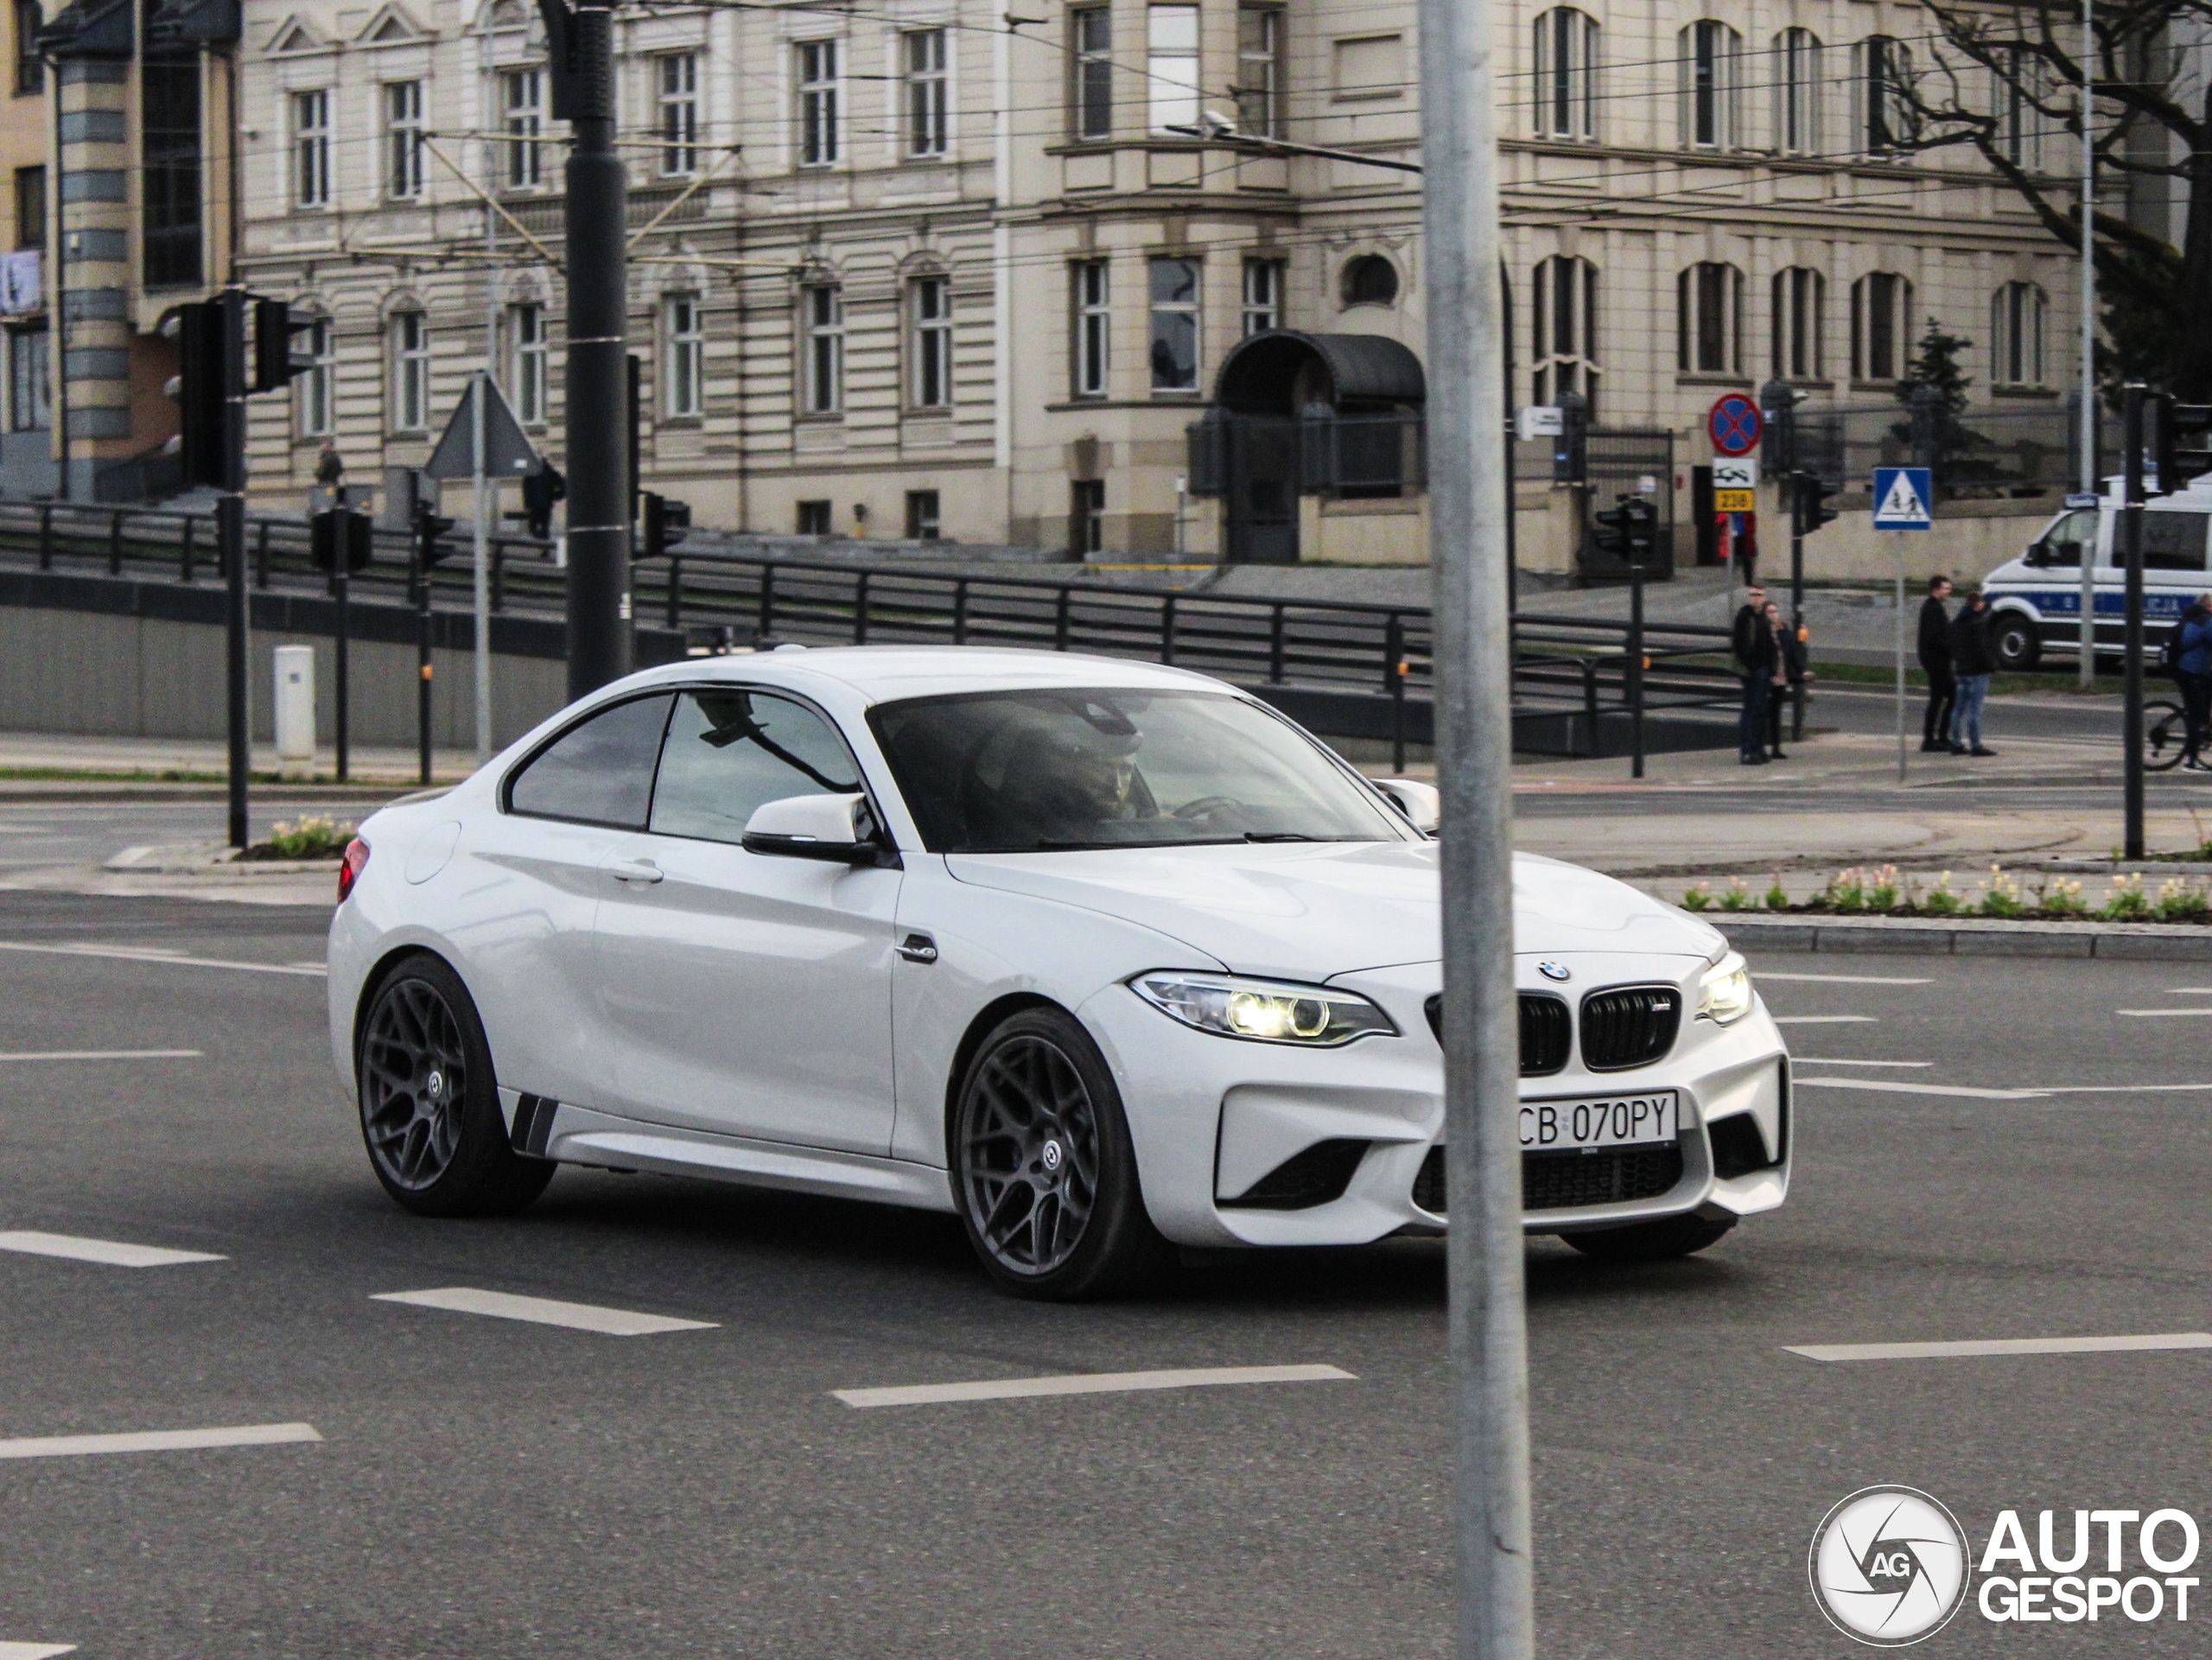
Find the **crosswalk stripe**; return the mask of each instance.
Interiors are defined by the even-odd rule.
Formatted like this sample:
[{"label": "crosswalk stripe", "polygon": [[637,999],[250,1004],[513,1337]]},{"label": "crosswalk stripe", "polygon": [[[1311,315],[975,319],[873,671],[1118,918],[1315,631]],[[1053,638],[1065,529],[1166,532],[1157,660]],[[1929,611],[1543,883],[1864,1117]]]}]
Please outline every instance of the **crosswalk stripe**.
[{"label": "crosswalk stripe", "polygon": [[448,1288],[374,1294],[372,1300],[569,1328],[614,1336],[634,1336],[689,1330],[715,1329],[715,1323],[679,1319],[607,1307],[502,1293],[472,1288]]},{"label": "crosswalk stripe", "polygon": [[832,1396],[851,1407],[861,1409],[1087,1394],[1290,1382],[1356,1381],[1356,1375],[1328,1364],[1287,1365],[1170,1370],[1095,1374],[1058,1375],[929,1385],[880,1387],[832,1390]]},{"label": "crosswalk stripe", "polygon": [[76,1651],[77,1645],[11,1641],[0,1641],[0,1660],[43,1660]]},{"label": "crosswalk stripe", "polygon": [[0,1440],[0,1459],[29,1459],[218,1448],[322,1441],[323,1438],[311,1424],[296,1422],[175,1431],[134,1432]]},{"label": "crosswalk stripe", "polygon": [[227,1260],[221,1255],[183,1250],[29,1231],[0,1231],[0,1250],[29,1255],[63,1258],[112,1266],[142,1268]]},{"label": "crosswalk stripe", "polygon": [[2212,1347],[2212,1332],[2178,1332],[2149,1335],[1797,1345],[1786,1345],[1786,1352],[1815,1361],[1827,1362],[1912,1358],[1995,1357],[2203,1349]]}]

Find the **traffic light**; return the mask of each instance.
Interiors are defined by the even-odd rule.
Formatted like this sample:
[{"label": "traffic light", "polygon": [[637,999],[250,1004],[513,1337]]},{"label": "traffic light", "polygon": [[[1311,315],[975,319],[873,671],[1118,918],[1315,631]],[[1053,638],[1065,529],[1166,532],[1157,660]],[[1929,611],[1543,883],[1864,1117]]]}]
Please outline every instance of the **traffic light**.
[{"label": "traffic light", "polygon": [[221,487],[224,483],[224,466],[226,327],[225,308],[220,301],[204,301],[181,305],[175,313],[179,370],[165,389],[179,405],[181,446],[185,485]]},{"label": "traffic light", "polygon": [[337,569],[340,550],[343,548],[347,572],[359,572],[371,563],[372,556],[373,525],[369,514],[346,509],[335,509],[316,513],[311,520],[311,557],[315,569],[329,574]]},{"label": "traffic light", "polygon": [[689,503],[646,492],[642,496],[644,530],[641,557],[652,558],[669,554],[683,541],[692,518]]},{"label": "traffic light", "polygon": [[1565,484],[1587,483],[1588,400],[1581,394],[1569,390],[1560,397],[1560,431],[1554,438],[1553,482]]},{"label": "traffic light", "polygon": [[440,539],[454,528],[455,520],[431,512],[426,506],[418,506],[416,518],[416,552],[420,568],[426,572],[454,550]]},{"label": "traffic light", "polygon": [[1641,566],[1651,564],[1657,557],[1656,511],[1654,503],[1641,495],[1625,495],[1620,498],[1618,511],[1624,535],[1623,557],[1630,564]]},{"label": "traffic light", "polygon": [[252,301],[254,352],[250,391],[257,393],[282,389],[291,378],[312,367],[312,362],[295,359],[292,350],[292,337],[314,327],[313,320],[292,321],[288,302],[257,297]]},{"label": "traffic light", "polygon": [[1594,524],[1591,535],[1592,544],[1597,550],[1619,557],[1625,557],[1628,543],[1627,518],[1625,507],[1626,498],[1621,498],[1621,504],[1611,509],[1599,511],[1593,515]]},{"label": "traffic light", "polygon": [[1802,470],[1792,474],[1791,503],[1795,532],[1800,536],[1810,534],[1838,518],[1839,511],[1828,499],[1841,493],[1841,484],[1830,484],[1815,473]]},{"label": "traffic light", "polygon": [[[2161,491],[2171,493],[2183,488],[2188,480],[2212,467],[2212,404],[2187,404],[2176,403],[2169,394],[2152,394],[2148,413],[2152,429],[2149,461]],[[2197,441],[2185,447],[2179,441],[2186,435]]]}]

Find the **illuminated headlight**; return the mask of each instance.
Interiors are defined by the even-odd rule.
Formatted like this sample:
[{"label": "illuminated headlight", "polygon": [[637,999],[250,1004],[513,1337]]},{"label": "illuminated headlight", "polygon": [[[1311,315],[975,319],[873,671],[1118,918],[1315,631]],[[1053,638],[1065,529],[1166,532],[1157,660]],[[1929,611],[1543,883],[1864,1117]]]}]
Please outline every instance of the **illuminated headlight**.
[{"label": "illuminated headlight", "polygon": [[1397,1027],[1376,1005],[1355,993],[1326,988],[1228,976],[1155,972],[1138,976],[1129,983],[1138,995],[1168,1015],[1197,1030],[1233,1038],[1314,1046],[1337,1046],[1373,1033],[1396,1034]]},{"label": "illuminated headlight", "polygon": [[1751,982],[1744,957],[1732,951],[1723,960],[1706,970],[1700,986],[1697,1016],[1725,1026],[1739,1019],[1750,1011],[1753,999]]}]

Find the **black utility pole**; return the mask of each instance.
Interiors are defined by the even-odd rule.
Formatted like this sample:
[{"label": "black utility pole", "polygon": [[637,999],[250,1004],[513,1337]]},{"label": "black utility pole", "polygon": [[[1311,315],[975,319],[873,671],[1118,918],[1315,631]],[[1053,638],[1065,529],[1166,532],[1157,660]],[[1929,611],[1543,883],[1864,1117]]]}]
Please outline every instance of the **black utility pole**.
[{"label": "black utility pole", "polygon": [[[1802,474],[1793,471],[1786,475],[1784,481],[1790,495],[1791,544],[1792,633],[1802,644],[1803,633],[1804,543],[1806,512]],[[1803,741],[1806,698],[1804,679],[1799,678],[1793,688],[1792,742]]]},{"label": "black utility pole", "polygon": [[626,178],[615,143],[616,98],[612,56],[612,9],[602,3],[569,6],[565,0],[538,0],[550,35],[555,117],[570,121],[573,138],[566,169],[568,557],[566,607],[569,697],[577,698],[630,671],[632,658],[626,378]]},{"label": "black utility pole", "polygon": [[234,277],[218,299],[222,404],[221,484],[216,512],[219,556],[226,580],[226,681],[228,770],[228,838],[231,845],[243,849],[250,843],[248,791],[250,760],[248,657],[248,591],[245,557],[245,510],[246,428],[245,290]]},{"label": "black utility pole", "polygon": [[342,551],[333,577],[335,607],[334,675],[335,753],[336,779],[340,784],[349,781],[349,714],[350,693],[349,635],[349,564]]},{"label": "black utility pole", "polygon": [[2124,703],[2125,785],[2124,819],[2125,858],[2139,861],[2145,856],[2145,783],[2143,757],[2144,696],[2143,676],[2143,550],[2145,388],[2141,382],[2129,382],[2125,389],[2123,469],[2124,488],[2120,528],[2125,570],[2125,699]]}]

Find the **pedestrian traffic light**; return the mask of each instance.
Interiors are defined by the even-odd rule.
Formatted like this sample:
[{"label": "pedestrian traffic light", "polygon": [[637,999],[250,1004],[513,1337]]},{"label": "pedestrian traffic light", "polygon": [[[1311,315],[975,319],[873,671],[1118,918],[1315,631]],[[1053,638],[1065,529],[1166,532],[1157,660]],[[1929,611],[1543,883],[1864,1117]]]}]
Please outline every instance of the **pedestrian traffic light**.
[{"label": "pedestrian traffic light", "polygon": [[299,360],[293,356],[292,337],[314,327],[313,320],[293,321],[288,302],[257,297],[253,302],[254,357],[250,391],[257,393],[282,389],[292,378],[313,367],[312,360]]},{"label": "pedestrian traffic light", "polygon": [[315,569],[329,574],[337,570],[340,550],[343,549],[347,573],[359,572],[372,561],[373,523],[369,514],[342,508],[317,512],[311,520],[311,557]]},{"label": "pedestrian traffic light", "polygon": [[1591,535],[1592,544],[1598,551],[1624,558],[1627,557],[1629,544],[1628,506],[1632,498],[1622,496],[1614,508],[1597,512],[1593,516],[1594,524]]},{"label": "pedestrian traffic light", "polygon": [[1808,535],[1836,519],[1840,512],[1828,499],[1841,493],[1841,484],[1830,484],[1815,473],[1801,470],[1792,475],[1791,500],[1794,530],[1798,536]]},{"label": "pedestrian traffic light", "polygon": [[421,569],[428,571],[454,550],[440,539],[454,527],[455,520],[433,513],[425,506],[418,506],[416,519],[416,552]]},{"label": "pedestrian traffic light", "polygon": [[1624,537],[1623,557],[1630,564],[1642,566],[1652,563],[1657,557],[1656,511],[1654,503],[1641,495],[1625,495],[1619,498],[1618,512]]},{"label": "pedestrian traffic light", "polygon": [[1560,430],[1554,439],[1553,482],[1580,485],[1587,482],[1588,401],[1582,394],[1569,390],[1560,397]]},{"label": "pedestrian traffic light", "polygon": [[642,496],[644,527],[642,557],[652,558],[669,554],[683,541],[692,518],[690,504],[649,492]]},{"label": "pedestrian traffic light", "polygon": [[174,336],[178,345],[178,373],[168,382],[165,391],[178,404],[184,484],[221,488],[224,483],[226,321],[223,302],[211,300],[184,304],[175,308]]}]

